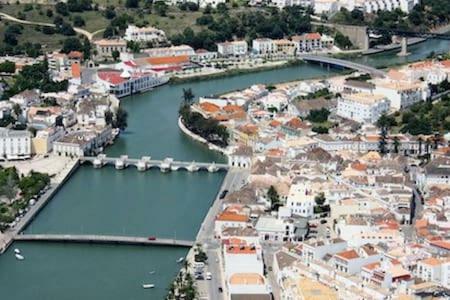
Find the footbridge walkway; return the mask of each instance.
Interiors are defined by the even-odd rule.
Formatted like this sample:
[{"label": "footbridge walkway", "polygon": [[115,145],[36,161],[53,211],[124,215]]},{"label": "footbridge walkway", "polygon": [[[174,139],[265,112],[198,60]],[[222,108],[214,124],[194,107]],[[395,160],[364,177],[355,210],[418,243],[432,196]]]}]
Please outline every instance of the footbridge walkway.
[{"label": "footbridge walkway", "polygon": [[384,71],[377,69],[373,67],[357,63],[351,61],[334,58],[325,56],[315,55],[301,55],[300,58],[305,61],[309,62],[313,62],[323,64],[327,64],[333,66],[337,66],[358,71],[363,73],[367,73],[375,77],[379,77],[383,78],[387,75]]},{"label": "footbridge walkway", "polygon": [[153,246],[157,245],[162,246],[185,247],[191,248],[194,244],[194,241],[171,239],[165,239],[142,237],[119,236],[101,235],[83,235],[61,234],[19,234],[14,237],[14,241],[36,241],[59,242],[85,243],[102,244],[114,244],[137,245],[149,245]]},{"label": "footbridge walkway", "polygon": [[143,156],[142,158],[138,159],[129,158],[126,154],[119,157],[108,157],[103,154],[101,154],[95,157],[89,156],[80,157],[80,163],[89,162],[96,168],[100,168],[106,165],[114,165],[116,169],[123,169],[129,166],[135,166],[140,171],[144,171],[153,168],[159,168],[162,172],[182,170],[186,170],[190,172],[194,172],[204,170],[209,172],[226,171],[229,169],[229,165],[221,163],[217,163],[213,162],[211,163],[197,162],[193,161],[191,162],[177,161],[172,158],[166,158],[163,160],[154,160],[149,156]]}]

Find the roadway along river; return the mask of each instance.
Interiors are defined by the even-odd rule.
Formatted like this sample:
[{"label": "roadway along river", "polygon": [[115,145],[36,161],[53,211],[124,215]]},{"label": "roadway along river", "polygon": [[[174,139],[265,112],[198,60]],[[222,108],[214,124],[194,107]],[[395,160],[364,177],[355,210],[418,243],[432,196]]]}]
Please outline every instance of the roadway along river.
[{"label": "roadway along river", "polygon": [[[174,237],[182,239],[193,239],[223,179],[223,174],[173,172],[165,174],[154,171],[139,173],[133,168],[121,171],[110,168],[95,170],[88,165],[80,168],[41,213],[26,231],[30,233],[71,233]],[[98,300],[147,299],[162,299],[171,280],[179,268],[174,260],[186,254],[187,250],[162,247],[87,245],[21,242],[15,244],[0,259],[0,298],[11,300],[33,299],[37,300],[94,299]],[[207,81],[163,86],[148,93],[127,98],[122,102],[129,114],[129,128],[107,152],[111,155],[129,154],[131,158],[149,154],[155,158],[172,157],[181,160],[212,161],[224,161],[223,157],[190,140],[179,131],[176,120],[183,88],[191,87],[197,96],[215,94],[246,87],[256,83],[271,83],[322,76],[330,76],[336,73],[315,66],[303,65],[288,68]],[[399,58],[393,53],[355,59],[372,65],[381,66],[425,58],[431,50],[438,52],[448,50],[449,42],[429,41],[411,48],[413,55],[407,58]],[[20,248],[26,258],[23,262],[16,261],[13,254],[13,248]],[[154,283],[157,288],[150,290],[141,289],[141,283]],[[148,274],[155,269],[155,274]]]}]

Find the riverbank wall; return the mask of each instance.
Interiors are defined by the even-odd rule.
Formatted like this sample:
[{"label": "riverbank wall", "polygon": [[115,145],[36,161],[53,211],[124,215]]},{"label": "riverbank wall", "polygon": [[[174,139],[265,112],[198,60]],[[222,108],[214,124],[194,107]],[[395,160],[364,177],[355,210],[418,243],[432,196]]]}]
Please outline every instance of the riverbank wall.
[{"label": "riverbank wall", "polygon": [[39,213],[57,193],[60,189],[65,183],[75,172],[78,168],[80,164],[78,159],[74,160],[71,160],[65,168],[64,170],[63,170],[53,178],[50,184],[50,189],[45,192],[40,198],[29,210],[25,215],[13,228],[6,231],[0,237],[0,254],[3,254],[9,247],[13,243],[14,237],[22,232],[34,219]]},{"label": "riverbank wall", "polygon": [[220,147],[209,142],[205,139],[198,135],[190,131],[183,123],[181,117],[179,117],[178,120],[178,125],[181,131],[192,139],[205,145],[211,150],[219,152],[227,156],[228,156],[228,152],[227,150]]}]

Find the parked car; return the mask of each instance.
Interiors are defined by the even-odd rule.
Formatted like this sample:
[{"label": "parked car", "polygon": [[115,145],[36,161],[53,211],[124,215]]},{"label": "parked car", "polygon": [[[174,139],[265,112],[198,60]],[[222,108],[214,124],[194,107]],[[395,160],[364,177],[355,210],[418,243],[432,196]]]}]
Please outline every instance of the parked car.
[{"label": "parked car", "polygon": [[222,293],[223,292],[223,288],[221,287],[218,288],[219,293]]},{"label": "parked car", "polygon": [[228,190],[224,190],[221,194],[219,198],[221,199],[225,198],[226,194],[227,196]]},{"label": "parked car", "polygon": [[152,236],[148,237],[149,242],[150,241],[152,241],[156,240],[156,237],[155,236]]},{"label": "parked car", "polygon": [[206,279],[208,280],[212,280],[212,273],[211,272],[207,272],[206,275]]},{"label": "parked car", "polygon": [[324,219],[320,221],[320,224],[326,224],[327,222],[328,221]]}]

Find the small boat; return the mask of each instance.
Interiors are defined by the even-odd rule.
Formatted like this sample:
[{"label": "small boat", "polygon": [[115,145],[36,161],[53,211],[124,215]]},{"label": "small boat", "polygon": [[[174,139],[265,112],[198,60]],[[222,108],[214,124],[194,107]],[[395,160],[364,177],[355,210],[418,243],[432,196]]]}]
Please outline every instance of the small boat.
[{"label": "small boat", "polygon": [[24,260],[24,256],[21,255],[16,253],[15,256],[17,260]]},{"label": "small boat", "polygon": [[151,271],[148,273],[152,275],[153,273],[154,275],[156,271]]},{"label": "small boat", "polygon": [[180,263],[184,261],[184,257],[180,257],[179,260],[178,258],[176,262],[179,263]]},{"label": "small boat", "polygon": [[153,284],[144,284],[141,286],[145,289],[148,289],[153,288],[156,286]]},{"label": "small boat", "polygon": [[14,249],[15,254],[20,254],[21,253],[20,249],[16,249],[18,248]]}]

